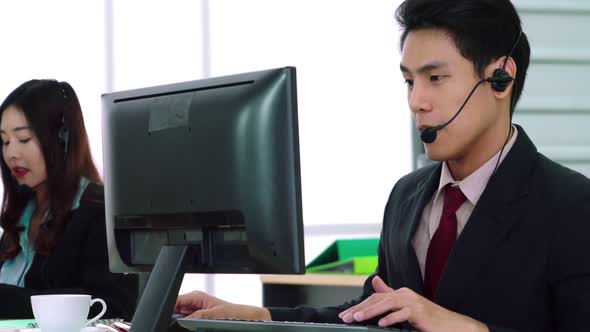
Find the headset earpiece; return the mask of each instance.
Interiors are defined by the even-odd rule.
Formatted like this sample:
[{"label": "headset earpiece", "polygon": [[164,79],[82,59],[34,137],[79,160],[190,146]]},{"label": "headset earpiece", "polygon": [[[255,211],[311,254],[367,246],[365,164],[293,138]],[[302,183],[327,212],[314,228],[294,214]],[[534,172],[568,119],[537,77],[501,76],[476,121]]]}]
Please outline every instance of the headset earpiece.
[{"label": "headset earpiece", "polygon": [[65,82],[58,83],[61,87],[61,91],[64,103],[64,108],[61,119],[61,123],[57,133],[58,135],[58,142],[63,146],[64,150],[64,159],[67,159],[68,146],[69,140],[69,131],[66,125],[65,116],[66,110],[70,101],[71,101],[70,96],[67,91],[69,85]]},{"label": "headset earpiece", "polygon": [[501,92],[505,91],[509,85],[514,79],[504,70],[500,68],[496,68],[493,73],[493,76],[486,79],[487,81],[491,83],[492,88],[496,91]]},{"label": "headset earpiece", "polygon": [[65,124],[65,119],[62,115],[62,122],[60,127],[58,130],[58,141],[64,148],[64,154],[68,155],[67,154],[69,137],[69,131]]}]

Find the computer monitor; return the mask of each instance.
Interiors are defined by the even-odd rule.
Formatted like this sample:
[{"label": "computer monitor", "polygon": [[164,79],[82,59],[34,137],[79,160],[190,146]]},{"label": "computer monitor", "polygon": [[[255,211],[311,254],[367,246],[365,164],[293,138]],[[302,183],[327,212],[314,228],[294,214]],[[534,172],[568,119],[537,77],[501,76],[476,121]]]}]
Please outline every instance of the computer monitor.
[{"label": "computer monitor", "polygon": [[207,273],[304,273],[303,230],[301,196],[295,67],[282,68],[104,94],[102,98],[103,116],[103,145],[106,222],[110,269],[114,272],[152,272],[133,321],[137,331],[145,332],[152,328],[135,321],[141,316],[170,315],[184,272]]}]

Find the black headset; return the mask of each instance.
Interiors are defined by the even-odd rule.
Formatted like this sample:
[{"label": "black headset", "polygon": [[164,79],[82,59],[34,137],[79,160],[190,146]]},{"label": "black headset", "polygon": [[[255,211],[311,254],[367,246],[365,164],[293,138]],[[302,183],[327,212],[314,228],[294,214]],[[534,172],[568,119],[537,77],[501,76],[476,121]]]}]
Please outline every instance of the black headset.
[{"label": "black headset", "polygon": [[65,115],[69,102],[69,97],[66,91],[65,85],[63,82],[58,84],[60,84],[62,94],[65,104],[62,114],[61,123],[58,129],[57,134],[58,143],[63,146],[64,150],[64,159],[66,158],[68,149],[69,137],[69,131],[66,124],[65,119]]},{"label": "black headset", "polygon": [[508,58],[511,57],[514,50],[518,44],[521,38],[522,34],[522,30],[520,30],[519,34],[516,40],[508,54],[505,58],[502,68],[498,68],[494,70],[492,77],[487,78],[486,81],[490,82],[492,87],[495,91],[502,92],[506,90],[510,83],[515,80],[515,79],[506,72],[505,67],[506,67]]},{"label": "black headset", "polygon": [[63,115],[62,116],[62,123],[60,127],[58,129],[58,141],[63,147],[64,145],[64,153],[67,153],[69,136],[69,131],[66,125],[65,124],[65,119]]},{"label": "black headset", "polygon": [[[514,79],[514,78],[509,75],[505,70],[501,68],[496,68],[493,73],[493,76],[486,79],[486,81],[487,81],[491,83],[491,87],[496,91],[501,92],[505,91],[509,85]],[[508,57],[507,55],[506,60]]]}]

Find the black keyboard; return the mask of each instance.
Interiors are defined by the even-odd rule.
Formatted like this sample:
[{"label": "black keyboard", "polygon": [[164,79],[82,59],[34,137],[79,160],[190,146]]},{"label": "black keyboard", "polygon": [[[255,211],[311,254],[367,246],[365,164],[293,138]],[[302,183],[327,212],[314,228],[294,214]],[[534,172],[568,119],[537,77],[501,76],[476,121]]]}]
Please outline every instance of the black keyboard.
[{"label": "black keyboard", "polygon": [[294,322],[282,321],[261,321],[221,319],[198,319],[182,318],[177,320],[178,324],[187,330],[203,332],[208,331],[233,332],[334,332],[338,331],[355,332],[410,332],[412,331],[389,328],[383,328],[375,326],[367,326],[323,323]]}]

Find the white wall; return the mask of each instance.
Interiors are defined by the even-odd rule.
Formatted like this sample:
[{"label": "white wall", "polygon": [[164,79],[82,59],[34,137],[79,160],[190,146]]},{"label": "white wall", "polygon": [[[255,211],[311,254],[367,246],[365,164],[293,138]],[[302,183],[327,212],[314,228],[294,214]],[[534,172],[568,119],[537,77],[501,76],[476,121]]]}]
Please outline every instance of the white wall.
[{"label": "white wall", "polygon": [[2,79],[0,81],[0,99],[4,99],[12,90],[25,81],[34,78],[53,78],[71,83],[75,89],[83,106],[87,130],[91,139],[91,147],[96,161],[102,164],[100,112],[100,94],[103,90],[105,78],[104,62],[103,5],[100,1],[84,2],[67,0],[41,1],[24,0],[0,2],[0,11],[2,15],[0,22],[0,71]]}]

